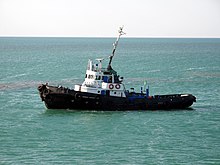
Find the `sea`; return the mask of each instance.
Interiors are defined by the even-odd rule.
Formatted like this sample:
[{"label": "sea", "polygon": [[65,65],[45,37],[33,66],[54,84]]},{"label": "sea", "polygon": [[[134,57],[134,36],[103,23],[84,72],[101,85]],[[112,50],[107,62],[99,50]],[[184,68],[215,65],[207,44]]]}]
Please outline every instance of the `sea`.
[{"label": "sea", "polygon": [[45,106],[38,94],[37,88],[40,83],[47,83],[54,85],[60,85],[71,88],[76,84],[83,83],[88,59],[104,58],[103,65],[107,66],[115,38],[64,38],[0,37],[0,164],[78,164],[101,165],[105,164],[148,165],[220,165],[220,39],[214,38],[121,38],[113,59],[112,68],[117,71],[119,75],[124,77],[124,83],[127,89],[134,88],[138,93],[146,81],[149,86],[150,95],[189,93],[196,96],[197,102],[192,105],[191,109],[164,111],[142,111],[138,110],[117,112],[118,111],[99,111],[49,110]]}]

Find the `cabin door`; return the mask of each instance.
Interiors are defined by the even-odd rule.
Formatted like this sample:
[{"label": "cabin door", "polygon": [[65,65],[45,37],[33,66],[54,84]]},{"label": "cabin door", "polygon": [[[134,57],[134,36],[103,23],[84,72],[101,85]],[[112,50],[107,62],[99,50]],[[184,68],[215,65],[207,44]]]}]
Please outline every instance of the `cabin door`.
[{"label": "cabin door", "polygon": [[106,90],[106,96],[110,96],[110,90]]}]

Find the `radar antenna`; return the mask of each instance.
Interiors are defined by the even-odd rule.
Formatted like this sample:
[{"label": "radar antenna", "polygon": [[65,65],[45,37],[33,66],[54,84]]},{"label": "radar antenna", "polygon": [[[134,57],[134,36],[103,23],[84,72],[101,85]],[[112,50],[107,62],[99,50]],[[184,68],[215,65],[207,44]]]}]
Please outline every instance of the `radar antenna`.
[{"label": "radar antenna", "polygon": [[120,26],[118,31],[119,35],[116,40],[113,44],[113,48],[112,53],[109,57],[110,58],[108,66],[108,70],[112,70],[111,63],[115,53],[119,40],[121,36],[127,34],[123,32],[123,25],[121,28]]}]

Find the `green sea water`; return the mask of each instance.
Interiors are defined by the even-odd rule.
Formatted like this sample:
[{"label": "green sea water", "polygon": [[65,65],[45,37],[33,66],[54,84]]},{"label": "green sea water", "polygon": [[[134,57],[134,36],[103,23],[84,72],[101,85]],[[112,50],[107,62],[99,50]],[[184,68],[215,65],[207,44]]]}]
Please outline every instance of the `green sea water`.
[{"label": "green sea water", "polygon": [[168,111],[127,111],[123,112],[71,111],[47,110],[38,95],[37,84],[48,82],[53,85],[59,85],[71,87],[75,84],[83,82],[88,59],[105,58],[104,63],[108,64],[108,57],[111,53],[114,38],[0,38],[0,160],[0,164],[124,164],[199,164],[220,164],[220,39],[159,39],[121,38],[112,66],[124,79],[126,88],[134,87],[137,92],[146,80],[150,88],[150,95],[181,93],[191,93],[197,97],[197,102],[193,104],[192,110]]}]

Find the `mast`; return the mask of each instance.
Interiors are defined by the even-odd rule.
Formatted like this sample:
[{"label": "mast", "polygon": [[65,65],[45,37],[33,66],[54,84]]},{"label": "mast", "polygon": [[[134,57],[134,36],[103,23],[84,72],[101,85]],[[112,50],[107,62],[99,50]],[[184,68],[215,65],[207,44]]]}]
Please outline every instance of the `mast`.
[{"label": "mast", "polygon": [[113,44],[113,48],[112,53],[109,58],[110,58],[108,66],[108,68],[106,69],[111,70],[112,70],[111,63],[115,53],[119,40],[122,35],[127,34],[123,32],[123,25],[121,28],[120,26],[118,31],[119,35],[116,40]]}]

